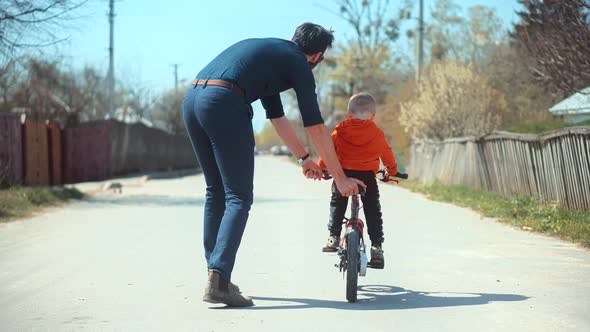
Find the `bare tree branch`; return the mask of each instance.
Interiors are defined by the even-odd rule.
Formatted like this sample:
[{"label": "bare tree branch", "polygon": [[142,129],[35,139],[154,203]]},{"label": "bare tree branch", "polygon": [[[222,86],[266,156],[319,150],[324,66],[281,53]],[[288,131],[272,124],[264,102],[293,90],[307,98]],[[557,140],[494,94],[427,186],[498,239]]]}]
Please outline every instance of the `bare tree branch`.
[{"label": "bare tree branch", "polygon": [[534,58],[536,63],[532,70],[537,80],[543,83],[551,91],[556,91],[562,98],[590,85],[590,32],[590,0],[570,0],[566,1],[554,0],[519,0],[525,9],[518,14],[522,20],[516,26],[512,36],[520,48]]},{"label": "bare tree branch", "polygon": [[86,4],[88,0],[0,0],[0,55],[3,57],[2,62],[7,62],[10,58],[17,57],[21,51],[34,48],[38,49],[59,43],[67,39],[63,37],[62,31],[64,30],[63,22],[68,21],[72,17],[68,15]]}]

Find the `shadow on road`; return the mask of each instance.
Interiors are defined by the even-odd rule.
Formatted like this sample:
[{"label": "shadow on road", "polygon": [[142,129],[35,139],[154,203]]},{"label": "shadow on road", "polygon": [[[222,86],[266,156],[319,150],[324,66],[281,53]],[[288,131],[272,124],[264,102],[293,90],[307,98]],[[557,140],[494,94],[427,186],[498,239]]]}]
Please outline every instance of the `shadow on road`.
[{"label": "shadow on road", "polygon": [[[112,194],[114,195],[95,196],[85,201],[92,204],[116,205],[121,206],[204,206],[204,198],[196,197],[171,196],[163,195],[122,195]],[[258,198],[255,198],[254,204],[269,204],[284,203],[300,201],[304,201],[307,199],[291,198],[279,198],[262,197]]]},{"label": "shadow on road", "polygon": [[155,195],[112,195],[107,196],[99,196],[88,199],[87,202],[91,204],[108,205],[133,206],[200,206],[204,205],[204,199],[196,197],[183,197],[177,196]]},{"label": "shadow on road", "polygon": [[280,302],[276,305],[271,305],[261,304],[249,309],[251,310],[257,310],[325,308],[351,310],[397,310],[425,308],[482,305],[494,302],[507,302],[527,300],[529,297],[520,295],[508,294],[466,293],[458,293],[454,292],[448,293],[428,292],[407,290],[399,287],[379,285],[359,286],[357,303],[347,303],[342,293],[343,301],[337,301],[302,298],[285,298],[259,297],[253,296],[253,300],[262,301]]}]

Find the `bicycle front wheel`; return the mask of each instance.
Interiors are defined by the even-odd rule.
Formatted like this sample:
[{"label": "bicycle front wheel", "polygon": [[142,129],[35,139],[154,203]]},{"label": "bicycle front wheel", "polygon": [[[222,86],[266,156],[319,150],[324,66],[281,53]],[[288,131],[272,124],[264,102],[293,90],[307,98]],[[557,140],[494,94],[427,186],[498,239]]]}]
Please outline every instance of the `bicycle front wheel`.
[{"label": "bicycle front wheel", "polygon": [[360,251],[359,253],[360,236],[359,231],[353,230],[348,234],[347,239],[347,250],[346,289],[346,297],[349,302],[356,302],[357,298],[358,277],[359,267]]}]

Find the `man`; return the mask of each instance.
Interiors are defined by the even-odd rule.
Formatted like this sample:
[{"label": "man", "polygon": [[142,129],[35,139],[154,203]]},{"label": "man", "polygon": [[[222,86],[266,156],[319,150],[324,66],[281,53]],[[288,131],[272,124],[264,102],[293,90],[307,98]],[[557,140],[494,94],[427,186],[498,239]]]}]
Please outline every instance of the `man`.
[{"label": "man", "polygon": [[344,174],[336,155],[331,138],[320,113],[315,90],[315,81],[311,69],[322,61],[325,52],[333,42],[333,32],[313,23],[305,23],[298,27],[291,41],[272,38],[260,39],[248,39],[237,43],[222,52],[199,73],[184,97],[184,122],[207,184],[204,214],[204,245],[209,274],[203,300],[212,303],[224,303],[230,306],[251,306],[254,302],[248,297],[240,294],[238,287],[230,282],[236,255],[244,230],[253,199],[254,137],[251,120],[252,116],[251,102],[260,99],[274,128],[301,165],[303,174],[310,179],[320,179],[322,171],[305,150],[285,116],[279,93],[293,87],[296,93],[303,122],[316,149],[334,178],[336,185],[342,194],[347,196],[358,193],[358,185],[365,186],[360,180],[349,178]]}]

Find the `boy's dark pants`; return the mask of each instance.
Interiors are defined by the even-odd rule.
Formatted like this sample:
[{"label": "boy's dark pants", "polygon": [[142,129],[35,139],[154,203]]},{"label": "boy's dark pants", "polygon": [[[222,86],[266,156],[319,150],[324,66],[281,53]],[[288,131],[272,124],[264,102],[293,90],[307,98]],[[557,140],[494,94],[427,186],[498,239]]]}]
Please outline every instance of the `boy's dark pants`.
[{"label": "boy's dark pants", "polygon": [[[379,199],[379,192],[375,177],[374,171],[366,171],[344,170],[346,175],[363,181],[367,186],[365,194],[361,198],[363,205],[363,210],[365,215],[368,232],[372,245],[381,245],[384,240],[382,214]],[[330,234],[340,237],[342,227],[342,223],[347,207],[349,198],[341,196],[334,182],[332,185],[332,195],[330,205],[330,217],[328,227]]]}]

